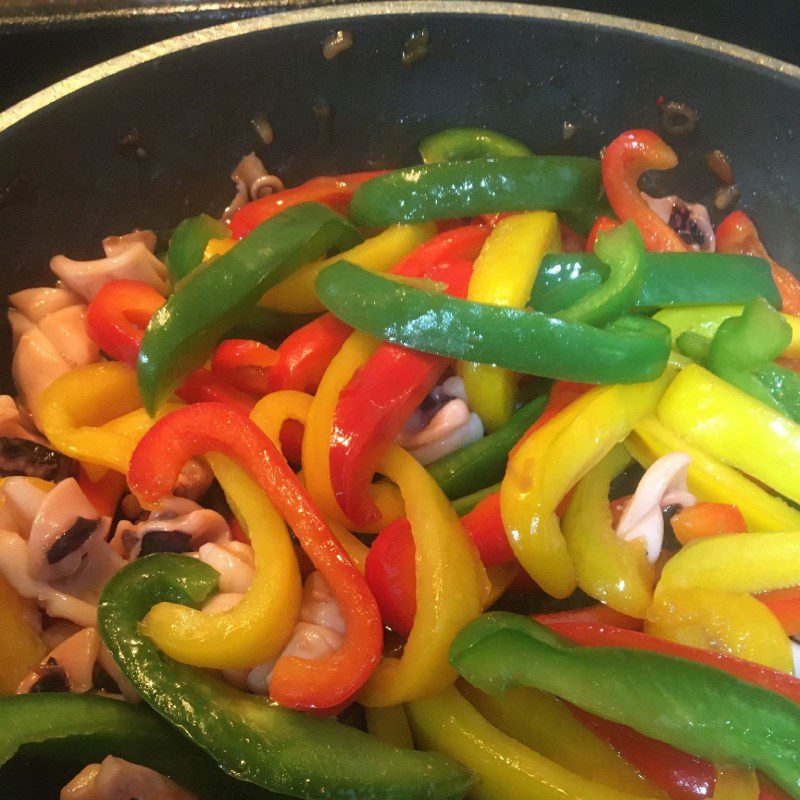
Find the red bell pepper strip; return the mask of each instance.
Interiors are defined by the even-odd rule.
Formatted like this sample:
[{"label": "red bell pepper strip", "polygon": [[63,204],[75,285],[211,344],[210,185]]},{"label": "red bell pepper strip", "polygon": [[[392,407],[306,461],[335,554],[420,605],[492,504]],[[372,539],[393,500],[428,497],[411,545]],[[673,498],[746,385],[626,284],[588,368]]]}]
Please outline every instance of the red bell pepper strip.
[{"label": "red bell pepper strip", "polygon": [[578,644],[586,646],[619,647],[649,650],[703,663],[725,671],[741,679],[782,695],[792,701],[800,704],[800,680],[786,673],[780,672],[761,665],[724,654],[683,645],[638,632],[607,625],[568,624],[553,624],[548,626],[554,631]]},{"label": "red bell pepper strip", "polygon": [[158,421],[142,439],[133,453],[128,474],[129,485],[143,503],[152,506],[172,490],[184,464],[192,457],[212,451],[220,452],[237,461],[261,488],[287,522],[308,556],[330,586],[342,614],[346,628],[342,647],[332,655],[311,661],[293,657],[281,657],[275,666],[270,685],[272,699],[284,706],[296,709],[331,709],[349,700],[368,678],[380,659],[383,640],[381,620],[377,605],[364,579],[310,500],[304,488],[269,438],[240,410],[226,404],[202,403],[178,409]]},{"label": "red bell pepper strip", "polygon": [[653,211],[642,196],[637,183],[642,173],[648,170],[667,170],[676,166],[678,159],[673,150],[651,130],[630,130],[617,137],[605,150],[602,157],[602,173],[607,197],[615,213],[621,221],[632,220],[637,226],[648,250],[662,252],[684,252],[688,249],[678,234]]},{"label": "red bell pepper strip", "polygon": [[596,220],[589,233],[586,240],[585,251],[590,252],[594,251],[598,234],[602,232],[606,232],[618,226],[619,222],[607,216],[600,216]]},{"label": "red bell pepper strip", "polygon": [[764,259],[770,263],[773,279],[781,296],[783,313],[800,315],[800,281],[791,271],[780,265],[772,259],[761,241],[754,224],[743,211],[734,211],[721,222],[716,231],[716,251],[724,253],[733,253],[756,256]]},{"label": "red bell pepper strip", "polygon": [[275,350],[262,343],[247,339],[232,339],[222,341],[215,350],[211,359],[211,372],[227,383],[244,392],[261,396],[268,392],[268,370],[278,361],[278,355]]},{"label": "red bell pepper strip", "polygon": [[277,348],[278,360],[270,369],[268,378],[270,392],[289,389],[305,392],[315,392],[326,369],[345,341],[352,332],[352,328],[339,320],[330,313],[326,313],[289,335]]},{"label": "red bell pepper strip", "polygon": [[609,625],[629,630],[642,630],[643,621],[623,614],[602,604],[598,604],[582,608],[544,614],[534,615],[534,619],[548,626],[558,624],[576,624]]},{"label": "red bell pepper strip", "polygon": [[471,511],[461,518],[462,523],[479,552],[483,564],[487,567],[508,563],[516,559],[505,532],[500,511],[500,493],[496,492],[482,499]]},{"label": "red bell pepper strip", "polygon": [[[329,451],[331,483],[337,501],[344,514],[357,526],[361,527],[377,519],[380,513],[369,493],[369,487],[382,455],[400,431],[405,421],[437,383],[448,364],[448,359],[383,342],[362,369],[358,370],[342,391],[334,412]],[[488,229],[481,226],[465,226],[436,236],[408,255],[392,272],[408,277],[424,277],[442,281],[447,287],[445,291],[455,297],[468,288],[471,258],[477,253],[488,235]]]},{"label": "red bell pepper strip", "polygon": [[681,510],[671,518],[670,523],[675,536],[681,544],[686,544],[694,539],[731,533],[741,533],[747,531],[747,524],[738,506],[720,503],[702,502]]},{"label": "red bell pepper strip", "polygon": [[374,177],[384,174],[385,171],[374,171],[331,176],[316,177],[298,186],[275,193],[246,204],[235,213],[229,223],[233,239],[241,239],[257,226],[273,216],[289,207],[308,202],[319,202],[346,216],[353,193],[361,184]]},{"label": "red bell pepper strip", "polygon": [[[144,331],[154,313],[164,304],[165,300],[154,288],[142,282],[130,280],[115,280],[103,286],[88,306],[86,318],[88,334],[107,355],[135,368]],[[233,403],[249,411],[253,404],[252,399],[205,369],[200,369],[191,375],[176,393],[186,402],[216,401]]]},{"label": "red bell pepper strip", "polygon": [[779,621],[788,635],[793,636],[800,634],[800,587],[786,588],[756,595],[757,599],[766,605]]},{"label": "red bell pepper strip", "polygon": [[90,502],[101,516],[108,516],[113,518],[116,512],[119,501],[126,486],[125,476],[114,470],[108,470],[105,475],[95,482],[91,480],[81,465],[77,478],[79,486]]}]

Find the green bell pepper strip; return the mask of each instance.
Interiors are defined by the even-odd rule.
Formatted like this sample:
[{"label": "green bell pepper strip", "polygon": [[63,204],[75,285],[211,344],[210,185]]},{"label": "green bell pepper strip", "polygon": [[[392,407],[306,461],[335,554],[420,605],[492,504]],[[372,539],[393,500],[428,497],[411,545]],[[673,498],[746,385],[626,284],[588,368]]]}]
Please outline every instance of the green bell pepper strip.
[{"label": "green bell pepper strip", "polygon": [[483,158],[513,157],[533,155],[532,151],[521,143],[501,133],[481,128],[450,128],[425,138],[419,145],[419,151],[425,164]]},{"label": "green bell pepper strip", "polygon": [[585,206],[596,200],[600,186],[600,166],[597,160],[579,157],[537,156],[515,156],[492,159],[478,159],[417,166],[394,171],[365,182],[354,193],[350,207],[350,217],[359,226],[375,228],[403,222],[417,222],[473,216],[485,213],[546,209],[557,211]]},{"label": "green bell pepper strip", "polygon": [[172,282],[176,283],[187,275],[202,262],[204,253],[210,239],[226,238],[230,236],[230,231],[226,224],[205,214],[201,214],[183,220],[174,230],[170,239],[166,259],[166,263]]},{"label": "green bell pepper strip", "polygon": [[590,383],[625,383],[649,381],[659,376],[665,367],[670,349],[670,336],[667,328],[649,319],[626,317],[603,329],[549,317],[540,313],[461,300],[439,293],[424,291],[384,276],[378,276],[347,262],[340,261],[323,270],[317,278],[316,287],[319,298],[337,317],[377,338],[415,349],[461,360],[496,365],[522,373]]},{"label": "green bell pepper strip", "polygon": [[589,269],[577,275],[574,279],[566,280],[556,283],[551,287],[538,292],[534,291],[531,298],[530,303],[537,311],[554,316],[576,304],[602,287],[605,278],[598,269]]},{"label": "green bell pepper strip", "polygon": [[[781,308],[780,297],[767,262],[756,257],[730,254],[683,253],[645,253],[642,265],[644,280],[641,294],[636,303],[637,307],[645,309],[684,305],[711,304],[742,304],[760,295],[776,308]],[[531,306],[545,310],[541,302],[557,289],[581,280],[583,276],[598,273],[603,278],[607,277],[608,269],[598,255],[593,253],[547,254],[543,259],[531,295]],[[547,313],[554,313],[562,309],[553,307],[553,300],[548,300]]]},{"label": "green bell pepper strip", "polygon": [[153,316],[144,334],[138,359],[138,383],[144,406],[151,415],[167,400],[185,377],[204,363],[221,337],[242,320],[267,290],[290,275],[297,267],[332,250],[337,252],[350,248],[363,239],[349,222],[326,206],[314,203],[306,203],[289,208],[259,225],[229,251],[195,270],[175,287],[175,291]]},{"label": "green bell pepper strip", "polygon": [[122,670],[146,701],[158,712],[216,760],[226,773],[270,790],[306,799],[349,800],[355,796],[362,800],[456,800],[463,797],[471,781],[466,770],[443,756],[393,748],[358,730],[329,719],[316,718],[275,705],[264,698],[242,693],[205,671],[177,663],[160,653],[152,642],[139,632],[139,622],[155,604],[162,601],[197,606],[217,591],[218,572],[195,559],[171,554],[156,554],[132,562],[107,583],[97,610],[100,634]]},{"label": "green bell pepper strip", "polygon": [[506,424],[493,433],[463,448],[428,465],[428,471],[449,499],[461,498],[501,479],[505,471],[509,452],[529,427],[539,418],[547,402],[547,396],[542,396],[531,401],[517,411]]},{"label": "green bell pepper strip", "polygon": [[595,250],[598,257],[608,268],[609,276],[602,285],[558,314],[561,319],[595,325],[600,325],[614,320],[635,306],[642,292],[644,281],[642,265],[645,253],[644,243],[634,223],[629,221],[622,224],[610,231],[598,235]]},{"label": "green bell pepper strip", "polygon": [[800,797],[800,706],[774,692],[749,683],[713,667],[656,652],[617,647],[581,647],[572,644],[539,623],[520,615],[498,612],[482,616],[464,628],[451,645],[450,661],[468,681],[483,691],[497,694],[519,685],[545,690],[597,716],[631,727],[638,732],[715,763],[730,763],[762,771],[796,800]]},{"label": "green bell pepper strip", "polygon": [[477,504],[490,495],[499,491],[501,486],[500,481],[487,487],[474,492],[468,495],[452,500],[452,505],[457,515],[461,517],[470,512]]},{"label": "green bell pepper strip", "polygon": [[17,752],[38,760],[74,764],[78,770],[111,754],[150,768],[172,779],[204,800],[219,800],[228,797],[268,800],[277,796],[262,789],[236,781],[225,774],[205,753],[198,749],[146,707],[132,706],[112,698],[67,693],[63,694],[34,694],[0,698],[0,718],[3,722],[0,732],[0,765],[7,763]]}]

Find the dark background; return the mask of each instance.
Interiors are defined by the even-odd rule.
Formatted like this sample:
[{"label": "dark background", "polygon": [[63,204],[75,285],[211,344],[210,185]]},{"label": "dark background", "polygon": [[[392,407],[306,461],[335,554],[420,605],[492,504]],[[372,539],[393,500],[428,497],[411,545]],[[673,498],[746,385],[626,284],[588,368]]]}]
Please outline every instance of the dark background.
[{"label": "dark background", "polygon": [[[247,16],[310,5],[321,5],[325,2],[265,0],[257,5],[236,9],[169,14],[154,13],[152,8],[136,10],[126,18],[95,16],[72,22],[63,14],[45,13],[21,0],[11,7],[0,0],[0,110],[76,71],[142,45],[213,24]],[[548,4],[620,15],[668,25],[732,42],[800,65],[800,0],[633,0],[552,0]]]}]

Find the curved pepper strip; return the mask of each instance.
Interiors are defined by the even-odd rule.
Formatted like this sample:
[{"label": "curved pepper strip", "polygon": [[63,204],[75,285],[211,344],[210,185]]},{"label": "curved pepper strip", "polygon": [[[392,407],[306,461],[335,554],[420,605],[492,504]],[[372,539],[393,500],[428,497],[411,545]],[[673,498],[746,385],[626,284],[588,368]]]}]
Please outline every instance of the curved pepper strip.
[{"label": "curved pepper strip", "polygon": [[693,364],[682,371],[667,391],[657,409],[659,419],[694,446],[757,479],[795,502],[800,502],[800,487],[796,479],[800,465],[800,426],[780,413],[756,400],[699,366]]},{"label": "curved pepper strip", "polygon": [[638,422],[653,411],[673,375],[671,369],[655,382],[628,387],[614,386],[598,388],[579,398],[529,437],[510,460],[501,489],[501,512],[506,532],[515,554],[525,570],[547,592],[558,599],[569,596],[576,588],[576,575],[556,514],[556,509],[568,491],[626,437]]},{"label": "curved pepper strip", "polygon": [[[366,364],[379,345],[376,341],[359,333],[354,333],[344,344],[339,352],[331,362],[319,386],[310,410],[303,440],[303,454],[302,463],[306,484],[312,498],[326,517],[351,530],[353,524],[343,513],[336,499],[332,485],[329,451],[334,415],[340,394],[359,368]],[[400,493],[393,487],[380,482],[371,487],[374,501],[381,512],[380,518],[363,526],[363,532],[377,532],[390,522],[403,514]]]},{"label": "curved pepper strip", "polygon": [[746,594],[737,594],[698,587],[684,588],[677,591],[659,585],[656,590],[653,603],[648,613],[645,630],[654,636],[694,647],[711,649],[778,670],[791,672],[793,663],[790,642],[778,620],[761,602]]},{"label": "curved pepper strip", "polygon": [[269,390],[268,380],[269,370],[277,361],[279,357],[276,351],[260,342],[247,339],[227,339],[220,343],[213,352],[210,365],[212,373],[241,391],[260,396],[265,395]]},{"label": "curved pepper strip", "polygon": [[617,536],[612,524],[608,498],[611,481],[630,464],[630,457],[623,447],[617,446],[577,484],[562,522],[562,528],[566,544],[574,563],[578,586],[587,594],[614,610],[635,618],[644,619],[651,603],[654,580],[654,571],[647,558],[646,548],[641,541],[626,541]]},{"label": "curved pepper strip", "polygon": [[540,313],[477,303],[418,289],[366,271],[344,261],[323,270],[317,281],[318,294],[328,308],[344,321],[373,336],[414,349],[462,360],[491,364],[524,373],[570,380],[623,383],[650,380],[662,373],[669,354],[669,330],[649,319],[626,317],[601,330],[587,325],[555,319]]},{"label": "curved pepper strip", "polygon": [[467,626],[456,639],[451,650],[451,661],[468,681],[485,692],[498,693],[518,685],[545,690],[593,714],[633,727],[636,731],[717,763],[731,763],[761,770],[794,798],[800,797],[800,757],[795,744],[800,733],[800,707],[780,695],[744,681],[706,665],[646,651],[617,647],[577,647],[542,625],[521,616],[501,612],[485,615]]},{"label": "curved pepper strip", "polygon": [[452,684],[456,676],[447,661],[447,652],[455,635],[467,622],[480,614],[488,588],[486,575],[478,556],[447,499],[423,467],[401,448],[392,447],[382,460],[379,470],[399,486],[404,499],[416,550],[416,612],[413,625],[401,658],[384,658],[359,694],[357,699],[365,706],[392,706],[442,691]]},{"label": "curved pepper strip", "polygon": [[638,179],[646,170],[668,170],[677,166],[678,160],[673,150],[651,130],[630,130],[622,134],[606,147],[602,157],[602,175],[607,197],[616,215],[623,221],[632,220],[640,230],[647,250],[665,252],[683,252],[689,250],[678,234],[649,207],[638,187]]},{"label": "curved pepper strip", "polygon": [[447,129],[427,137],[420,142],[419,151],[425,164],[449,161],[458,161],[479,158],[490,158],[534,155],[532,151],[521,143],[501,133],[483,128],[460,127]]},{"label": "curved pepper strip", "polygon": [[[240,524],[244,529],[253,548],[255,560],[253,581],[240,601],[230,610],[222,613],[208,614],[183,606],[160,604],[152,608],[141,624],[142,633],[152,639],[161,650],[176,660],[196,666],[220,669],[244,669],[269,660],[277,656],[292,634],[300,608],[301,594],[300,573],[287,527],[265,495],[237,464],[224,456],[212,453],[206,456]],[[135,472],[142,468],[135,459],[146,457],[146,450],[139,449],[130,467]],[[158,469],[157,463],[144,468]]]},{"label": "curved pepper strip", "polygon": [[[467,295],[468,300],[487,304],[521,309],[526,306],[541,260],[545,253],[558,250],[561,246],[557,215],[548,211],[537,211],[510,216],[501,221],[493,230],[476,260]],[[491,433],[502,427],[513,414],[517,391],[517,377],[513,372],[491,365],[460,361],[457,372],[463,378],[470,408],[479,415],[486,429]]]},{"label": "curved pepper strip", "polygon": [[385,173],[379,171],[338,175],[330,177],[326,176],[315,177],[299,186],[275,193],[246,204],[235,213],[229,223],[230,231],[233,238],[240,239],[246,236],[258,226],[286,209],[305,203],[321,203],[331,207],[334,211],[346,215],[353,192],[364,182]]},{"label": "curved pepper strip", "polygon": [[6,763],[19,751],[35,758],[51,756],[55,762],[74,764],[78,770],[90,762],[98,762],[110,754],[153,769],[175,781],[202,800],[217,800],[221,797],[240,797],[244,800],[277,800],[275,795],[226,776],[212,759],[191,744],[178,732],[145,706],[133,706],[115,699],[87,694],[65,693],[48,693],[9,697],[0,700],[0,715],[3,720],[3,730],[0,736],[0,766]]},{"label": "curved pepper strip", "polygon": [[791,271],[781,266],[771,258],[763,245],[753,222],[741,211],[734,211],[719,224],[716,231],[716,248],[719,253],[737,253],[756,256],[768,261],[771,267],[773,278],[780,294],[784,313],[791,315],[800,315],[800,281]]},{"label": "curved pepper strip", "polygon": [[709,537],[732,533],[741,533],[747,531],[747,524],[740,510],[736,505],[718,503],[700,502],[682,509],[670,519],[670,525],[676,538],[680,544],[685,545],[694,540]]},{"label": "curved pepper strip", "polygon": [[531,750],[588,780],[596,781],[618,791],[642,797],[656,797],[660,794],[658,789],[647,781],[611,747],[588,730],[575,718],[566,704],[552,696],[534,689],[520,688],[512,689],[500,696],[492,696],[479,691],[465,681],[458,690],[482,715],[487,721]]},{"label": "curved pepper strip", "polygon": [[426,749],[438,751],[458,760],[477,774],[481,782],[471,795],[482,800],[620,800],[630,800],[638,795],[619,791],[582,777],[541,755],[493,726],[453,687],[436,696],[408,703],[406,710],[416,742]]},{"label": "curved pepper strip", "polygon": [[336,257],[325,260],[318,260],[302,266],[288,278],[270,289],[258,302],[261,307],[291,313],[312,313],[325,311],[324,307],[317,297],[315,289],[316,277],[322,269],[342,258],[372,271],[380,273],[388,271],[407,255],[435,234],[436,230],[434,223],[393,226]]},{"label": "curved pepper strip", "polygon": [[332,655],[313,661],[292,657],[280,657],[273,672],[270,688],[273,699],[287,707],[330,709],[350,699],[373,671],[379,659],[383,636],[378,609],[367,585],[312,504],[305,491],[271,440],[245,414],[230,406],[209,403],[191,405],[170,414],[155,424],[137,446],[128,475],[129,486],[143,504],[151,506],[172,489],[183,466],[190,457],[216,451],[236,460],[267,496],[278,512],[287,522],[314,565],[326,580],[339,606],[346,628],[342,647]]},{"label": "curved pepper strip", "polygon": [[585,207],[597,199],[600,186],[600,169],[597,160],[580,157],[538,156],[512,156],[493,159],[477,159],[409,167],[386,174],[363,183],[353,196],[350,208],[350,218],[361,227],[381,227],[395,223],[453,219],[503,211],[559,210]]},{"label": "curved pepper strip", "polygon": [[263,293],[289,275],[302,264],[331,250],[343,251],[361,240],[361,236],[351,224],[325,206],[308,203],[290,208],[259,226],[227,252],[200,270],[196,270],[177,286],[166,302],[153,316],[143,337],[138,359],[138,383],[144,406],[152,415],[189,374],[204,363],[224,334],[247,316]]},{"label": "curved pepper strip", "polygon": [[229,235],[228,226],[223,222],[213,218],[206,214],[201,214],[184,220],[172,231],[166,256],[166,264],[172,283],[176,283],[187,275],[201,263],[210,240],[217,239],[223,239]]},{"label": "curved pepper strip", "polygon": [[217,587],[217,573],[196,559],[170,554],[155,554],[131,563],[107,583],[99,608],[100,634],[126,676],[150,705],[215,759],[225,772],[273,791],[309,799],[324,796],[333,800],[349,800],[355,791],[366,800],[459,800],[471,782],[462,767],[442,757],[392,748],[354,728],[280,707],[266,699],[237,691],[209,673],[173,661],[160,654],[153,643],[139,632],[138,623],[156,602],[170,602],[196,606],[212,596]]},{"label": "curved pepper strip", "polygon": [[486,225],[472,224],[458,227],[438,234],[414,250],[392,269],[392,273],[412,278],[427,276],[443,263],[457,261],[475,261],[492,230]]},{"label": "curved pepper strip", "polygon": [[671,452],[685,452],[692,458],[687,472],[688,486],[691,492],[702,500],[717,503],[735,504],[741,512],[750,530],[761,531],[800,530],[800,512],[781,499],[769,493],[736,470],[710,457],[703,451],[694,447],[652,416],[639,423],[625,442],[626,447],[634,458],[646,469],[657,459]]}]

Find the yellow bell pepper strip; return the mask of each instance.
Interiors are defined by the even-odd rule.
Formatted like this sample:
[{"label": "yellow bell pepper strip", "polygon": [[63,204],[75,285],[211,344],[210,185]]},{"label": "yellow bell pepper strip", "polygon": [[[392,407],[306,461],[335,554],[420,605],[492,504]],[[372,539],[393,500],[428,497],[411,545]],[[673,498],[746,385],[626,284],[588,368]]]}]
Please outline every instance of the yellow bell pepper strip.
[{"label": "yellow bell pepper strip", "polygon": [[608,497],[611,481],[630,464],[630,456],[622,446],[617,446],[578,483],[562,521],[562,528],[567,547],[574,562],[578,585],[585,593],[613,609],[629,616],[644,619],[651,603],[655,572],[648,560],[645,545],[641,540],[626,541],[617,536],[612,523]]},{"label": "yellow bell pepper strip", "polygon": [[501,488],[501,512],[505,529],[513,550],[523,567],[546,592],[557,598],[568,597],[576,588],[576,574],[556,514],[556,509],[568,491],[626,437],[638,422],[653,411],[674,373],[668,369],[658,380],[642,384],[601,387],[583,395],[526,439],[510,460]]},{"label": "yellow bell pepper strip", "polygon": [[462,695],[495,727],[537,753],[584,778],[636,796],[658,797],[661,791],[644,779],[639,772],[608,744],[596,736],[576,718],[565,704],[555,697],[539,690],[519,687],[496,696],[483,693],[465,681],[459,681],[458,688]]},{"label": "yellow bell pepper strip", "polygon": [[41,662],[48,649],[37,632],[29,622],[30,602],[21,597],[11,585],[0,574],[0,697],[15,694],[17,686],[34,664]]},{"label": "yellow bell pepper strip", "polygon": [[424,468],[406,451],[394,445],[382,459],[379,470],[398,485],[403,496],[416,550],[416,612],[413,625],[401,658],[384,658],[357,697],[364,706],[392,706],[442,691],[454,682],[456,675],[448,661],[448,650],[456,634],[466,623],[480,614],[488,591],[486,575],[478,555],[446,497]]},{"label": "yellow bell pepper strip", "polygon": [[702,451],[692,446],[652,416],[641,421],[625,442],[626,449],[646,469],[657,459],[671,452],[685,452],[692,458],[687,473],[688,486],[691,492],[703,501],[737,505],[751,531],[767,531],[800,530],[800,512],[781,499],[769,493],[738,471],[712,458]]},{"label": "yellow bell pepper strip", "polygon": [[737,767],[716,767],[716,777],[713,800],[759,800],[761,792],[757,774],[753,770]]},{"label": "yellow bell pepper strip", "polygon": [[450,756],[475,772],[480,779],[469,792],[473,800],[631,800],[635,795],[619,791],[581,777],[538,753],[494,727],[453,687],[436,696],[408,703],[406,710],[417,745],[424,749],[440,752]]},{"label": "yellow bell pepper strip", "polygon": [[[494,228],[476,260],[469,284],[467,300],[521,309],[527,305],[541,259],[546,253],[558,251],[561,245],[557,214],[547,211],[536,211],[511,216],[504,219]],[[487,431],[492,432],[503,426],[513,414],[517,392],[517,375],[511,371],[491,365],[460,361],[458,371],[464,381],[470,408],[480,416]]]},{"label": "yellow bell pepper strip", "polygon": [[785,672],[792,672],[793,663],[790,642],[780,623],[764,604],[747,594],[737,594],[701,588],[685,588],[678,591],[657,587],[654,601],[648,614],[645,629],[648,634],[681,644],[723,653]]},{"label": "yellow bell pepper strip", "polygon": [[414,742],[403,705],[398,705],[384,708],[366,708],[365,713],[368,733],[382,741],[395,747],[414,749]]},{"label": "yellow bell pepper strip", "polygon": [[800,502],[800,484],[797,480],[800,468],[800,425],[697,365],[692,365],[681,372],[666,392],[657,409],[659,419],[690,443],[716,458],[742,471],[796,502]]},{"label": "yellow bell pepper strip", "polygon": [[299,568],[288,530],[266,495],[237,463],[219,454],[210,453],[207,458],[238,520],[248,535],[254,551],[255,565],[253,581],[238,604],[224,613],[206,614],[196,609],[171,603],[161,603],[152,608],[141,624],[142,633],[154,640],[158,647],[173,659],[195,666],[222,669],[244,669],[276,657],[292,634],[299,613],[301,598],[301,584]]},{"label": "yellow bell pepper strip", "polygon": [[[683,332],[695,333],[711,339],[724,320],[741,315],[744,307],[740,305],[719,304],[721,305],[705,305],[664,309],[655,314],[653,318],[670,328],[674,342]],[[790,325],[792,332],[792,338],[783,355],[789,357],[800,357],[800,317],[786,314],[781,314],[782,319]]]},{"label": "yellow bell pepper strip", "polygon": [[274,310],[292,313],[311,313],[325,311],[324,307],[317,297],[315,287],[316,277],[322,269],[343,258],[373,272],[386,272],[419,245],[431,238],[437,232],[433,222],[413,225],[399,225],[393,226],[347,251],[330,259],[314,261],[302,266],[288,278],[272,288],[261,299],[257,305]]},{"label": "yellow bell pepper strip", "polygon": [[381,482],[373,484],[371,491],[375,502],[381,512],[380,518],[355,528],[341,510],[333,492],[330,475],[329,447],[334,413],[341,391],[349,382],[356,370],[365,364],[378,345],[377,341],[361,333],[354,333],[347,340],[330,364],[323,377],[309,411],[303,443],[302,463],[305,482],[310,495],[325,517],[347,528],[375,534],[403,513],[402,501],[396,488]]}]

